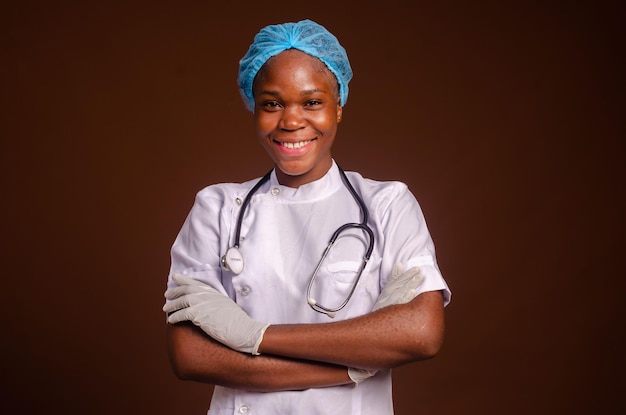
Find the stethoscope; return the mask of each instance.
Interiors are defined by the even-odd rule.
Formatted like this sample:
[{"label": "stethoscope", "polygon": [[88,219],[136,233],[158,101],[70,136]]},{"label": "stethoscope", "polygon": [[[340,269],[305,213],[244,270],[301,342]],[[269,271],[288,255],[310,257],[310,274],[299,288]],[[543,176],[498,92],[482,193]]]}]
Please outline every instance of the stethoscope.
[{"label": "stethoscope", "polygon": [[[354,189],[342,168],[337,165],[343,182],[352,195],[359,206],[361,211],[362,219],[360,223],[347,223],[341,226],[333,233],[327,246],[323,252],[322,256],[315,269],[307,287],[307,302],[312,309],[316,311],[327,315],[333,319],[336,312],[344,308],[351,298],[353,294],[372,253],[374,245],[374,235],[372,229],[367,225],[369,214],[368,210],[362,199]],[[341,233],[350,229],[362,229],[368,237],[368,248],[365,254],[356,278],[345,300],[337,307],[327,307],[320,304],[311,296],[311,289],[322,264]],[[241,240],[240,236],[243,217],[253,195],[257,192],[260,187],[270,179],[273,170],[270,170],[266,175],[262,177],[248,193],[245,198],[238,216],[236,225],[235,242],[233,246],[229,248],[221,258],[221,263],[224,269],[228,270],[238,276],[244,269],[244,260],[239,248]]]}]

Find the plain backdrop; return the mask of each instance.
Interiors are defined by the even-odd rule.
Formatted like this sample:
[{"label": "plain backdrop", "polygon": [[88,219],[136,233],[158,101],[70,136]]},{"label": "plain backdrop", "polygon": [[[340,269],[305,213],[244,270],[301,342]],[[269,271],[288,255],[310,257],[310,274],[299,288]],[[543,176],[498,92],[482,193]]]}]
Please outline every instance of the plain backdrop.
[{"label": "plain backdrop", "polygon": [[310,18],[328,27],[346,48],[355,74],[333,155],[345,168],[375,179],[405,181],[421,203],[437,249],[438,261],[453,293],[444,348],[437,358],[394,369],[394,397],[397,414],[624,414],[625,366],[624,279],[624,52],[622,40],[626,13],[622,1],[491,1],[381,2],[136,2],[3,1],[0,7],[0,86],[2,286],[2,413],[127,414],[203,414],[208,407],[212,386],[180,381],[172,374],[166,356],[163,293],[169,266],[169,249],[199,189],[214,182],[247,180],[262,175],[271,164],[254,137],[252,119],[239,98],[236,81],[238,63],[255,35],[264,25]]}]

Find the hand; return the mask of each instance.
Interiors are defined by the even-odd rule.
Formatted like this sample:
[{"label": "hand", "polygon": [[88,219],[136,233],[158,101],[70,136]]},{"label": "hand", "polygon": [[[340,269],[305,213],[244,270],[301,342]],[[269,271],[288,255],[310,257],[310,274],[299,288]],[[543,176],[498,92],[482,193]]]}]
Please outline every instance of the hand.
[{"label": "hand", "polygon": [[249,317],[233,300],[206,284],[181,274],[175,274],[172,278],[179,286],[167,289],[165,293],[166,303],[163,308],[164,312],[168,313],[168,323],[173,324],[184,321],[191,321],[211,337],[223,344],[237,351],[258,355],[258,350],[264,334],[269,324],[259,322]]},{"label": "hand", "polygon": [[403,304],[408,302],[417,296],[417,290],[424,280],[424,276],[420,271],[419,267],[414,267],[405,272],[401,263],[394,265],[392,272],[382,292],[376,302],[372,311],[394,304]]}]

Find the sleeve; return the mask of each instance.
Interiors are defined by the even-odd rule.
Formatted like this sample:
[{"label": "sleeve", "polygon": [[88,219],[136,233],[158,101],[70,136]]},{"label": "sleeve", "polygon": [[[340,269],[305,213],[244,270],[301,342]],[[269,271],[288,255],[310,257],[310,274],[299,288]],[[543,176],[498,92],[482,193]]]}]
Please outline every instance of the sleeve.
[{"label": "sleeve", "polygon": [[451,297],[451,292],[439,269],[436,259],[434,244],[428,229],[422,209],[414,196],[404,183],[395,187],[393,194],[387,196],[388,205],[384,211],[383,219],[384,239],[383,270],[390,270],[396,262],[403,263],[405,270],[419,265],[425,279],[419,290],[418,294],[424,292],[442,290],[444,297],[444,305],[449,304]]},{"label": "sleeve", "polygon": [[227,289],[223,285],[220,261],[221,253],[221,233],[229,234],[222,216],[224,205],[223,199],[218,193],[212,192],[207,188],[197,194],[194,203],[175,240],[171,249],[171,264],[168,279],[168,288],[176,285],[172,280],[172,275],[179,273],[207,283],[216,289],[226,294]]}]

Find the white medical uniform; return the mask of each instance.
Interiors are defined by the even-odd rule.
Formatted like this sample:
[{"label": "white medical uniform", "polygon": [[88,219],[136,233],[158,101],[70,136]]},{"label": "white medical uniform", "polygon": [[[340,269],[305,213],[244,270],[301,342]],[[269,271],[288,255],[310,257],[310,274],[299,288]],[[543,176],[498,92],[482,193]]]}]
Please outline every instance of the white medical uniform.
[{"label": "white medical uniform", "polygon": [[[239,184],[227,183],[209,186],[198,193],[194,204],[172,248],[169,287],[174,286],[171,277],[174,273],[182,273],[207,283],[231,297],[254,319],[273,324],[330,322],[329,317],[311,309],[307,303],[306,292],[309,281],[333,232],[343,224],[361,221],[361,210],[342,180],[335,161],[325,177],[294,189],[279,184],[275,174],[253,196],[242,221],[240,250],[244,259],[244,271],[238,276],[220,267],[220,258],[234,243],[237,219],[243,200],[258,179]],[[351,183],[369,210],[369,224],[375,235],[374,249],[355,291],[347,305],[336,314],[335,321],[369,313],[396,262],[404,263],[405,269],[418,265],[426,277],[419,292],[443,290],[445,305],[450,301],[450,291],[437,266],[434,247],[421,210],[416,200],[405,184],[398,182],[382,182],[366,179],[354,172],[346,172]],[[270,393],[259,393],[216,386],[208,414],[249,414],[260,415],[297,414],[384,415],[393,413],[391,381],[391,370],[385,370],[357,385]],[[341,238],[322,265],[312,289],[312,296],[323,305],[334,308],[343,302],[352,286],[367,245],[365,239],[353,233],[351,237]]]}]

